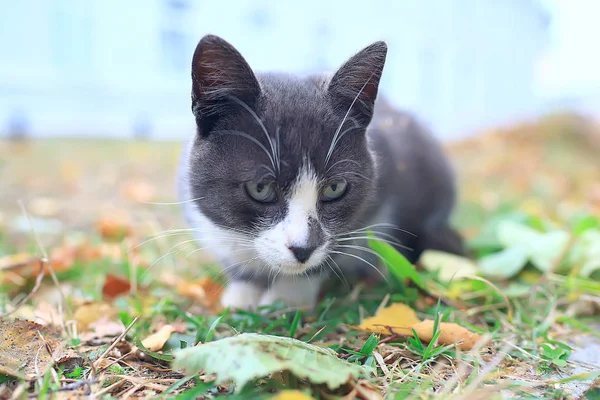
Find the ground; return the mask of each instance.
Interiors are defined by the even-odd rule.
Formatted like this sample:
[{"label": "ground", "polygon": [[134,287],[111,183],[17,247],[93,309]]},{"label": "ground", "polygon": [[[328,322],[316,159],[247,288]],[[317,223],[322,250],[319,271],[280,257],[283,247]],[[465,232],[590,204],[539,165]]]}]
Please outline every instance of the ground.
[{"label": "ground", "polygon": [[[600,302],[600,129],[590,122],[572,115],[556,115],[484,134],[447,146],[460,178],[461,198],[453,220],[469,241],[470,261],[432,252],[415,269],[375,242],[371,248],[385,259],[391,271],[388,281],[348,287],[333,283],[316,310],[295,312],[278,305],[255,313],[222,311],[217,303],[224,280],[208,255],[198,250],[183,223],[175,197],[174,174],[180,143],[133,142],[63,139],[0,143],[0,316],[0,396],[75,398],[91,393],[98,397],[148,397],[209,398],[220,395],[265,399],[283,392],[279,398],[347,398],[539,398],[599,398],[600,344],[599,306]],[[349,376],[329,386],[318,379],[331,374],[321,361],[304,376],[294,368],[260,373],[258,364],[273,362],[269,357],[296,365],[309,364],[308,358],[287,360],[276,353],[268,335],[248,340],[239,357],[232,343],[223,354],[220,340],[243,332],[290,337],[333,351],[322,356],[342,369],[360,365],[370,369],[359,377]],[[191,367],[196,349],[225,355],[197,368]],[[182,347],[193,347],[191,355],[173,368],[171,355]],[[219,367],[233,356],[233,379],[220,380]],[[427,333],[413,324],[428,319],[435,321]],[[257,346],[255,364],[246,365],[251,346]],[[400,326],[415,326],[419,339]],[[245,372],[251,377],[246,385],[237,384]],[[188,378],[179,366],[200,374]],[[375,324],[367,318],[383,309]],[[302,358],[319,349],[302,349]],[[467,346],[471,337],[483,339]]]}]

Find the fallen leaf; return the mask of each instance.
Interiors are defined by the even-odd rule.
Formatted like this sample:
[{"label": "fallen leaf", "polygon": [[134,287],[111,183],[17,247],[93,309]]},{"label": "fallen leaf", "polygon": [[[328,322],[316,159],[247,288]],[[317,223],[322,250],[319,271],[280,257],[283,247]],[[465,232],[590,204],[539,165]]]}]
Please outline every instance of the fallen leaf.
[{"label": "fallen leaf", "polygon": [[110,304],[102,302],[88,302],[90,303],[85,303],[78,307],[74,313],[74,318],[77,322],[79,331],[87,331],[92,324],[104,318],[113,319],[117,314],[116,309]]},{"label": "fallen leaf", "polygon": [[375,316],[364,319],[359,326],[351,326],[352,328],[372,333],[387,335],[397,334],[408,335],[412,335],[411,327],[420,322],[414,310],[402,303],[395,303],[378,311]]},{"label": "fallen leaf", "polygon": [[40,258],[31,255],[26,253],[16,253],[18,254],[8,255],[0,257],[0,271],[5,271],[18,269],[26,266],[31,265],[39,267]]},{"label": "fallen leaf", "polygon": [[105,215],[98,220],[96,227],[98,231],[105,239],[112,240],[120,240],[132,234],[132,229],[130,225],[130,220],[125,216],[117,213],[109,215]]},{"label": "fallen leaf", "polygon": [[163,348],[165,344],[169,339],[172,333],[175,332],[175,328],[171,325],[165,325],[155,333],[149,336],[141,342],[145,348],[151,351],[158,351]]},{"label": "fallen leaf", "polygon": [[28,379],[38,378],[38,373],[43,375],[47,369],[53,365],[62,366],[69,370],[83,364],[83,359],[72,350],[66,348],[58,331],[52,328],[43,326],[30,321],[5,319],[0,319],[0,374]]},{"label": "fallen leaf", "polygon": [[103,338],[111,338],[118,337],[126,328],[120,320],[115,321],[114,318],[110,318],[105,316],[87,325],[87,330],[79,334],[79,338],[83,343]]},{"label": "fallen leaf", "polygon": [[108,274],[104,283],[102,291],[103,297],[108,300],[111,300],[122,295],[129,293],[131,286],[130,282],[126,279],[117,276],[112,274]]},{"label": "fallen leaf", "polygon": [[[413,336],[412,330],[415,329],[421,340],[428,342],[433,338],[433,321],[429,320],[421,321],[410,307],[402,303],[394,303],[389,306],[378,311],[375,316],[364,319],[359,326],[350,326],[351,328],[367,332],[390,336],[396,334],[404,336]],[[450,323],[441,323],[440,326],[441,333],[438,339],[439,344],[451,344],[461,341],[460,349],[469,350],[480,337],[480,336],[456,324]]]},{"label": "fallen leaf", "polygon": [[[438,338],[438,344],[445,345],[458,344],[458,347],[463,350],[471,350],[473,347],[481,337],[477,334],[472,332],[465,328],[453,323],[449,323],[441,322],[438,328],[441,333]],[[425,342],[430,342],[433,336],[434,320],[425,320],[421,322],[412,326],[412,327],[417,333],[420,339]]]},{"label": "fallen leaf", "polygon": [[328,348],[323,348],[291,338],[281,337],[251,333],[244,333],[239,335],[175,351],[174,369],[183,369],[189,373],[216,374],[216,384],[234,381],[238,392],[249,382],[260,377],[264,377],[279,371],[289,371],[296,376],[316,384],[326,384],[330,389],[334,389],[366,373],[367,369],[361,366],[339,359],[334,351]]},{"label": "fallen leaf", "polygon": [[181,295],[189,298],[199,303],[203,306],[215,312],[219,305],[221,296],[224,287],[210,278],[205,277],[201,279],[193,282],[185,282],[178,285],[177,292]]},{"label": "fallen leaf", "polygon": [[147,202],[151,201],[154,197],[156,192],[156,188],[148,182],[137,180],[131,180],[125,184],[122,188],[122,192],[124,196],[130,200],[137,202]]},{"label": "fallen leaf", "polygon": [[380,391],[376,388],[369,382],[365,380],[359,380],[354,386],[352,390],[348,395],[344,396],[343,400],[352,400],[356,399],[365,400],[383,400],[383,397]]},{"label": "fallen leaf", "polygon": [[270,400],[314,400],[314,397],[311,396],[301,391],[297,390],[283,390],[276,395],[270,398]]},{"label": "fallen leaf", "polygon": [[529,261],[540,271],[546,272],[553,268],[569,244],[570,235],[567,231],[557,230],[543,233],[522,224],[512,221],[506,221],[498,225],[497,237],[505,248],[521,248],[526,254]]},{"label": "fallen leaf", "polygon": [[0,257],[0,283],[21,286],[26,285],[29,279],[38,275],[40,271],[40,267],[42,262],[41,258],[32,256],[25,253],[16,254]]},{"label": "fallen leaf", "polygon": [[479,261],[479,268],[484,275],[495,278],[504,279],[508,279],[515,276],[521,272],[526,265],[528,260],[527,252],[521,247],[510,247],[499,252],[484,256]]},{"label": "fallen leaf", "polygon": [[439,280],[443,282],[448,282],[477,274],[477,268],[475,263],[467,258],[440,251],[432,250],[427,250],[422,253],[419,262],[419,264],[429,271],[433,272],[437,271]]}]

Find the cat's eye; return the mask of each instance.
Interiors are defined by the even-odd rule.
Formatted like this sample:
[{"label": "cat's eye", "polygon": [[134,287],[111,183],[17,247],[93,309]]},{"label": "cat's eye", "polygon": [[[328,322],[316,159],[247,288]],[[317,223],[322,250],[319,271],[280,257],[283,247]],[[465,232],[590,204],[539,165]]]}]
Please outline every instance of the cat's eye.
[{"label": "cat's eye", "polygon": [[322,189],[320,199],[321,197],[321,201],[333,201],[338,199],[342,197],[346,192],[348,184],[346,180],[341,179],[341,180],[331,183]]},{"label": "cat's eye", "polygon": [[246,191],[251,198],[259,202],[266,203],[274,202],[277,197],[276,191],[274,187],[274,183],[268,182],[246,182],[245,187]]}]

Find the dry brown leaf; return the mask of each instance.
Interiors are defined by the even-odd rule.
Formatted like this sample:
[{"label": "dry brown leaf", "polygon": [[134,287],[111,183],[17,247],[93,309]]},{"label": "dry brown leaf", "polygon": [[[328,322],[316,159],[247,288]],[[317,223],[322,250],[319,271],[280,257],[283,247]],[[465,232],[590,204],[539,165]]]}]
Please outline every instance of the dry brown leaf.
[{"label": "dry brown leaf", "polygon": [[156,192],[156,188],[148,182],[137,180],[131,180],[123,185],[122,190],[123,195],[130,200],[137,202],[147,202],[151,201],[154,197]]},{"label": "dry brown leaf", "polygon": [[[477,334],[472,332],[465,328],[453,323],[441,322],[438,328],[441,332],[438,338],[438,344],[445,345],[457,344],[457,347],[463,350],[471,350],[481,337]],[[417,333],[421,341],[430,342],[433,336],[434,320],[425,320],[411,327],[417,332]]]},{"label": "dry brown leaf", "polygon": [[193,282],[184,282],[177,287],[177,292],[181,295],[189,298],[199,303],[203,306],[214,311],[218,308],[221,296],[224,287],[210,278],[205,277],[201,279]]},{"label": "dry brown leaf", "polygon": [[111,300],[124,294],[128,294],[131,288],[130,282],[126,279],[117,276],[112,274],[108,274],[104,283],[102,291],[103,297],[108,300]]},{"label": "dry brown leaf", "polygon": [[77,322],[79,331],[85,331],[89,330],[90,326],[96,322],[104,318],[112,319],[116,317],[117,313],[116,309],[110,304],[102,302],[88,302],[90,303],[85,303],[78,307],[74,314],[74,318]]},{"label": "dry brown leaf", "polygon": [[364,319],[359,326],[353,326],[354,329],[385,335],[399,334],[402,335],[412,335],[411,327],[420,322],[414,310],[402,303],[395,303],[378,311],[375,316]]},{"label": "dry brown leaf", "polygon": [[297,390],[283,390],[276,395],[272,397],[271,396],[271,400],[313,400],[315,399],[311,396],[301,391]]},{"label": "dry brown leaf", "polygon": [[116,213],[117,214],[106,215],[100,218],[97,222],[96,227],[98,231],[105,239],[114,240],[120,240],[132,234],[131,221],[123,215]]},{"label": "dry brown leaf", "polygon": [[[86,262],[96,259],[100,256],[100,250],[92,246],[87,242],[75,244],[66,243],[59,247],[53,248],[50,254],[50,266],[46,263],[43,264],[43,274],[49,274],[51,265],[53,272],[62,272],[71,269],[76,261]],[[0,258],[0,272],[6,273],[2,280],[4,282],[11,282],[19,283],[14,279],[19,278],[25,281],[37,277],[40,269],[41,258],[24,253],[20,253]]]},{"label": "dry brown leaf", "polygon": [[351,391],[348,395],[344,396],[343,400],[359,399],[362,400],[383,400],[383,397],[380,391],[376,388],[369,382],[365,380],[359,380],[354,386]]},{"label": "dry brown leaf", "polygon": [[8,255],[0,257],[0,271],[11,271],[31,265],[35,267],[39,268],[39,264],[40,258],[32,256],[26,253],[18,253],[16,254]]},{"label": "dry brown leaf", "polygon": [[151,351],[159,351],[165,344],[169,339],[173,332],[175,332],[175,328],[171,325],[165,325],[155,333],[142,340],[144,347]]},{"label": "dry brown leaf", "polygon": [[83,343],[102,338],[113,338],[119,336],[125,329],[125,327],[121,321],[116,321],[113,319],[107,317],[103,317],[91,323],[87,327],[88,330],[79,334],[79,338]]},{"label": "dry brown leaf", "polygon": [[31,379],[44,372],[53,364],[65,366],[67,370],[82,365],[83,359],[72,350],[66,349],[59,332],[51,328],[29,321],[4,318],[0,320],[0,374]]}]

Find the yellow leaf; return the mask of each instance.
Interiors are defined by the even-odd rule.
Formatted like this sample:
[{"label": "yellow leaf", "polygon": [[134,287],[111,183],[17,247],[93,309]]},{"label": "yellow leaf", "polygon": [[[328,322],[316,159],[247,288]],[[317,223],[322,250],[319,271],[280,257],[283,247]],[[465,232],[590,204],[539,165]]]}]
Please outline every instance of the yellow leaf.
[{"label": "yellow leaf", "polygon": [[272,397],[271,396],[271,400],[313,400],[315,399],[311,396],[306,394],[305,393],[298,390],[285,390],[280,392],[276,395]]},{"label": "yellow leaf", "polygon": [[384,335],[390,335],[395,334],[408,335],[412,335],[411,326],[421,322],[414,311],[408,306],[402,303],[394,303],[387,307],[382,309],[372,317],[364,319],[360,325],[352,328],[372,333],[376,333]]},{"label": "yellow leaf", "polygon": [[176,329],[171,325],[165,325],[155,333],[149,336],[141,342],[144,346],[144,347],[151,351],[157,351],[161,349],[169,339],[171,335]]},{"label": "yellow leaf", "polygon": [[[477,334],[472,332],[465,328],[453,323],[449,323],[441,322],[438,328],[441,332],[438,338],[438,344],[445,345],[458,344],[458,347],[463,350],[469,350],[473,348],[476,343],[481,337]],[[425,342],[430,342],[433,336],[434,320],[426,320],[411,326],[417,333],[420,339]]]},{"label": "yellow leaf", "polygon": [[192,282],[185,282],[178,285],[177,292],[181,295],[196,301],[205,307],[213,311],[216,311],[219,305],[222,292],[224,286],[205,276],[199,280]]},{"label": "yellow leaf", "polygon": [[105,317],[111,319],[117,315],[116,309],[108,303],[98,302],[90,302],[82,305],[74,312],[74,319],[77,321],[79,330],[84,331],[88,330],[89,326]]}]

